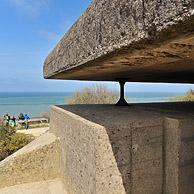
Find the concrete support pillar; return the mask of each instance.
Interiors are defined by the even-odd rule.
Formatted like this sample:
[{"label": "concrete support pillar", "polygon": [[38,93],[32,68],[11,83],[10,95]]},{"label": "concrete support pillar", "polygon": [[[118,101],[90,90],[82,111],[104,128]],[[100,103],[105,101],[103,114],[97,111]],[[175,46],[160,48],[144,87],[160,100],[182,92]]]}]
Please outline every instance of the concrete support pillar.
[{"label": "concrete support pillar", "polygon": [[125,90],[124,89],[126,88],[124,88],[126,81],[122,79],[119,81],[120,87],[120,98],[116,105],[117,106],[128,106],[128,104],[126,100],[125,99]]}]

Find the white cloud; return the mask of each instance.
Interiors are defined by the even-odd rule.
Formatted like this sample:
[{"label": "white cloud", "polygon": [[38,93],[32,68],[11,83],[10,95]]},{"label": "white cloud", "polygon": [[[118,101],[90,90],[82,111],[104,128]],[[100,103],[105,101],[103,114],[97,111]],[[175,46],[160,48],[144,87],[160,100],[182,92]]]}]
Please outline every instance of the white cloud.
[{"label": "white cloud", "polygon": [[27,14],[32,15],[30,16],[35,16],[35,17],[39,15],[40,14],[42,9],[48,8],[49,2],[51,0],[6,0],[12,5],[21,10]]}]

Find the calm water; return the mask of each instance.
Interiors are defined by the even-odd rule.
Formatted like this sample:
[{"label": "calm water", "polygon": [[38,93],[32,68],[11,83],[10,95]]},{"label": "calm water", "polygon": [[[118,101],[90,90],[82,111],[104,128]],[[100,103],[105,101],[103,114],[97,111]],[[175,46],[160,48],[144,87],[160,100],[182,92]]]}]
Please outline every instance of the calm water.
[{"label": "calm water", "polygon": [[49,106],[52,105],[56,104],[61,105],[59,104],[64,104],[67,99],[72,94],[68,93],[0,93],[0,116],[7,112],[11,115],[19,116],[19,113],[27,113],[32,117],[41,116],[41,114],[46,112],[49,110]]},{"label": "calm water", "polygon": [[[68,98],[73,94],[70,93],[0,93],[0,118],[4,113],[8,112],[10,115],[14,115],[17,116],[20,112],[24,113],[28,113],[31,117],[41,116],[41,114],[48,111],[50,105],[58,104],[58,105],[66,103]],[[139,93],[135,92],[137,93],[127,93],[126,95],[129,102],[162,102],[166,101],[169,97],[180,95],[182,94],[180,93]]]}]

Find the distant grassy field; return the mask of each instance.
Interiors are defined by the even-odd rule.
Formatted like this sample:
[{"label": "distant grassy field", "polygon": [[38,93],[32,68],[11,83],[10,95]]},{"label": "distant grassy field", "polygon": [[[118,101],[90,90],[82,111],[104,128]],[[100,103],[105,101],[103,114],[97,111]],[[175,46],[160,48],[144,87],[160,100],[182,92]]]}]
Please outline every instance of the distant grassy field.
[{"label": "distant grassy field", "polygon": [[194,90],[189,90],[185,95],[173,97],[169,99],[169,101],[174,102],[188,102],[186,101],[190,102],[188,101],[194,101]]},{"label": "distant grassy field", "polygon": [[110,90],[103,84],[97,84],[92,87],[87,87],[83,89],[80,91],[74,93],[73,96],[70,97],[68,101],[68,104],[115,104],[118,100],[119,96],[118,93]]}]

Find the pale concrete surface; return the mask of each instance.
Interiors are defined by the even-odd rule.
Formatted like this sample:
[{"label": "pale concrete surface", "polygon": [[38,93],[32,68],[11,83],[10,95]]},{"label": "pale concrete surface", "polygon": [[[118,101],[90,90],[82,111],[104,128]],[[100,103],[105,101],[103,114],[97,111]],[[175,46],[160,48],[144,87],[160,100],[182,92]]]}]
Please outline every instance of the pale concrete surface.
[{"label": "pale concrete surface", "polygon": [[194,83],[194,53],[194,5],[193,0],[178,1],[176,0],[160,1],[156,0],[149,1],[141,0],[113,0],[109,1],[105,0],[93,0],[92,4],[65,35],[60,41],[56,47],[47,58],[44,65],[44,74],[45,78],[74,80],[109,80],[114,81],[124,77],[127,81],[150,82],[173,82]]},{"label": "pale concrete surface", "polygon": [[52,106],[51,113],[50,131],[43,134],[34,141],[0,163],[0,193],[5,194],[19,193],[30,194],[61,194],[65,192],[69,194],[175,194],[194,194],[194,138],[194,103],[157,103],[155,104],[134,104],[128,107],[117,107],[113,105],[86,105],[64,106]]},{"label": "pale concrete surface", "polygon": [[193,103],[168,103],[166,104],[144,104],[134,105],[127,107],[116,107],[112,105],[87,105],[65,106],[52,107],[50,129],[56,136],[60,137],[62,157],[62,169],[64,184],[68,194],[146,194],[160,194],[164,193],[169,194],[194,194],[194,164],[193,160],[194,154],[193,148],[194,122],[193,123],[194,114]]},{"label": "pale concrete surface", "polygon": [[0,194],[67,194],[64,188],[63,184],[60,179],[56,179],[54,180],[44,181],[31,183],[18,185],[6,188],[0,189]]},{"label": "pale concrete surface", "polygon": [[49,130],[49,127],[45,127],[43,128],[36,128],[25,130],[17,130],[17,133],[21,133],[29,135],[33,135],[34,137],[38,137],[45,133]]},{"label": "pale concrete surface", "polygon": [[[93,194],[129,194],[133,188],[133,194],[143,194],[160,193],[162,189],[163,176],[162,167],[162,128],[163,120],[159,116],[147,111],[143,111],[141,107],[130,107],[117,108],[111,105],[100,106],[85,105],[81,106],[69,106],[53,107],[51,113],[50,130],[61,138],[62,152],[64,163],[64,177],[66,189],[69,194],[86,194],[84,193]],[[132,151],[134,146],[138,145],[139,140],[141,143],[141,148],[147,147],[140,152]],[[150,139],[150,143],[147,143],[147,138]],[[147,136],[146,133],[153,134]],[[133,176],[133,182],[131,178]],[[133,142],[132,140],[133,133]]]},{"label": "pale concrete surface", "polygon": [[60,160],[61,155],[59,147],[59,142],[55,135],[51,133],[47,132],[32,142],[15,153],[4,160],[0,162],[0,188],[16,185],[24,183],[28,183],[53,179],[61,177],[61,167],[60,163],[61,159]]},{"label": "pale concrete surface", "polygon": [[53,134],[48,132],[46,133],[30,143],[10,156],[6,159],[4,160],[9,160],[14,157],[20,155],[28,153],[33,151],[44,147],[53,143],[57,141],[57,137]]}]

